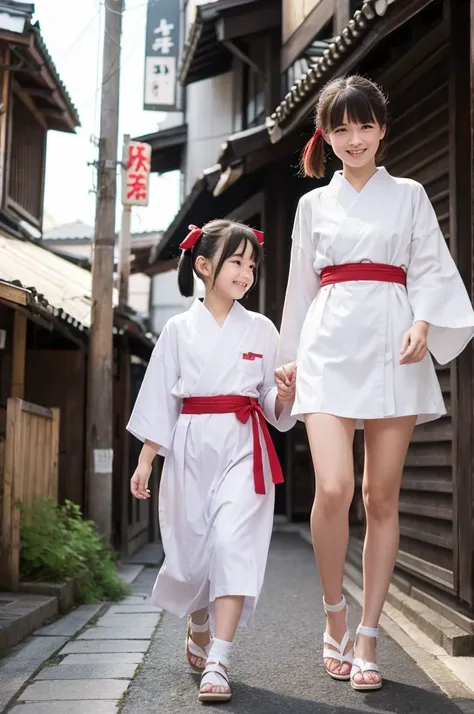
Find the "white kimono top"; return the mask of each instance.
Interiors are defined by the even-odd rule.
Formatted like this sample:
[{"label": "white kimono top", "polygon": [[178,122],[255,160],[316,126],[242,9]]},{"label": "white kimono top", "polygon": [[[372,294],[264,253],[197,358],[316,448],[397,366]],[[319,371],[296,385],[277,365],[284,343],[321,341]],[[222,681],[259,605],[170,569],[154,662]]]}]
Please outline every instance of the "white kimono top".
[{"label": "white kimono top", "polygon": [[[274,488],[262,433],[260,437],[264,460],[266,495],[256,495],[253,466],[253,439],[251,422],[241,423],[234,414],[181,414],[182,398],[195,396],[240,395],[258,398],[267,420],[281,431],[290,429],[296,421],[287,406],[278,420],[275,415],[276,388],[274,378],[279,333],[267,317],[246,310],[236,301],[221,328],[203,303],[196,299],[189,310],[168,321],[154,350],[127,428],[139,439],[153,441],[161,446],[159,453],[166,456],[160,486],[159,509],[161,535],[165,553],[165,561],[156,581],[152,599],[158,606],[180,616],[211,605],[216,597],[224,595],[245,595],[241,625],[247,625],[256,604],[262,585],[273,524]],[[251,352],[259,356],[253,360],[245,359],[244,355]]]},{"label": "white kimono top", "polygon": [[[311,191],[300,199],[294,225],[289,278],[283,313],[278,365],[297,359],[298,370],[294,415],[322,412],[359,420],[418,415],[418,423],[434,420],[446,412],[430,353],[420,363],[400,365],[403,334],[416,320],[429,322],[428,349],[438,362],[444,364],[455,358],[474,335],[474,314],[469,297],[439,227],[435,212],[422,185],[413,180],[393,177],[381,166],[359,193],[338,171],[327,186]],[[369,281],[355,281],[333,284],[320,288],[320,274],[323,267],[358,262],[385,263],[407,269],[407,285]]]}]

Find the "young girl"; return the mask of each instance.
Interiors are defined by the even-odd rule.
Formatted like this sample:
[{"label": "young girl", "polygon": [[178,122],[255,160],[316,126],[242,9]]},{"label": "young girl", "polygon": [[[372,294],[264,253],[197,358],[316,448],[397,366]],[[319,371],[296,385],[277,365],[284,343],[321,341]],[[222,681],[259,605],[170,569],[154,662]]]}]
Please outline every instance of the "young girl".
[{"label": "young girl", "polygon": [[[265,420],[284,432],[295,424],[290,412],[294,396],[294,383],[280,384],[278,396],[274,378],[278,340],[277,328],[264,316],[245,310],[238,302],[254,285],[262,250],[263,234],[227,220],[215,220],[200,229],[195,226],[181,246],[183,252],[177,273],[180,290],[185,297],[193,294],[194,272],[205,284],[205,301],[196,300],[188,311],[169,320],[155,347],[127,429],[144,443],[137,468],[131,480],[131,491],[138,498],[148,498],[147,486],[155,453],[165,456],[160,489],[159,512],[165,559],[153,591],[152,602],[179,617],[189,615],[185,655],[194,670],[202,673],[199,701],[226,701],[232,698],[227,676],[229,651],[238,625],[247,626],[255,608],[262,586],[273,522],[274,484],[284,480]],[[209,609],[215,623],[215,638],[210,645]]]},{"label": "young girl", "polygon": [[[350,680],[354,690],[378,689],[383,685],[375,659],[378,623],[395,564],[399,544],[398,499],[405,456],[415,425],[434,420],[446,412],[430,352],[443,365],[456,357],[473,337],[474,315],[470,301],[442,234],[424,187],[411,179],[394,177],[375,163],[384,142],[387,119],[386,99],[376,85],[358,75],[331,81],[322,91],[316,113],[316,132],[304,151],[303,164],[306,176],[323,177],[325,141],[344,165],[327,185],[307,193],[299,202],[294,227],[290,271],[283,317],[278,362],[290,376],[297,360],[296,396],[293,414],[304,417],[316,476],[316,495],[311,517],[312,537],[323,590],[327,622],[323,654],[326,671],[334,679]],[[348,542],[348,513],[354,490],[352,448],[355,427],[365,427],[365,465],[363,492],[367,523],[364,553],[364,596],[362,622],[358,629],[354,650],[347,627],[347,606],[342,593],[343,570]]]}]

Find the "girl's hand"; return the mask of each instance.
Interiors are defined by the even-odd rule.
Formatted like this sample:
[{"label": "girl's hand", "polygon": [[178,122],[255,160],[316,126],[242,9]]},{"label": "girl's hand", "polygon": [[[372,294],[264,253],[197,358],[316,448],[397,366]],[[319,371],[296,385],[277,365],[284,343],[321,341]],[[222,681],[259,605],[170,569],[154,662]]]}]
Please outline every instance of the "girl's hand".
[{"label": "girl's hand", "polygon": [[150,494],[147,488],[149,480],[151,474],[152,466],[139,463],[131,479],[130,486],[131,492],[134,497],[138,499],[143,500],[150,498]]},{"label": "girl's hand", "polygon": [[282,366],[275,370],[275,380],[277,387],[279,400],[283,404],[291,404],[295,398],[296,376],[296,361]]},{"label": "girl's hand", "polygon": [[400,352],[403,356],[399,364],[410,364],[420,362],[424,359],[427,351],[427,336],[429,327],[429,323],[422,321],[417,321],[412,326],[405,334],[403,340]]}]

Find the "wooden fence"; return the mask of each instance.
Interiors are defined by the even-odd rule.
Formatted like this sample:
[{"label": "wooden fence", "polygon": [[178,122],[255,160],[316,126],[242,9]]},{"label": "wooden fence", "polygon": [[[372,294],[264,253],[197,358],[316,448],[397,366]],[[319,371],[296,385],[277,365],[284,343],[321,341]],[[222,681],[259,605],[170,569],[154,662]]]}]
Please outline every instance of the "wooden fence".
[{"label": "wooden fence", "polygon": [[16,591],[19,585],[20,535],[20,512],[16,503],[32,504],[36,498],[50,498],[57,499],[58,491],[59,416],[59,409],[49,409],[32,404],[16,398],[10,398],[7,403],[7,423],[3,475],[0,470],[0,482],[3,497],[2,504],[0,559],[0,588]]}]

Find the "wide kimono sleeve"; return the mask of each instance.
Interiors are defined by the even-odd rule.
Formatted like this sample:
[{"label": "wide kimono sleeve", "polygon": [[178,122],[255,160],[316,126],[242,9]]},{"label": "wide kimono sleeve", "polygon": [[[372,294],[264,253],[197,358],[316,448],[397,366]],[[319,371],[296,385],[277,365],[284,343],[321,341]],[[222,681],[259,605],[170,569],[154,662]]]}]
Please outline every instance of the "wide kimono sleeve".
[{"label": "wide kimono sleeve", "polygon": [[160,445],[159,454],[165,457],[171,444],[172,434],[181,410],[181,399],[175,396],[172,391],[180,377],[177,346],[177,327],[169,321],[165,326],[154,349],[141,386],[127,427],[128,431],[141,441],[148,440]]},{"label": "wide kimono sleeve", "polygon": [[289,274],[280,331],[280,343],[277,358],[277,365],[279,366],[296,360],[302,327],[309,308],[319,291],[320,287],[320,279],[313,266],[315,255],[312,239],[312,216],[310,198],[304,195],[299,202],[296,213],[292,235],[292,243]]},{"label": "wide kimono sleeve", "polygon": [[292,404],[285,405],[280,417],[277,419],[275,411],[275,407],[277,395],[277,389],[274,375],[276,364],[279,337],[278,332],[274,325],[268,319],[268,333],[267,344],[264,356],[264,375],[263,380],[259,387],[260,401],[266,420],[274,427],[283,432],[287,431],[293,427],[296,423],[296,418],[291,415]]},{"label": "wide kimono sleeve", "polygon": [[430,324],[428,335],[428,348],[438,362],[444,364],[452,360],[462,351],[474,334],[474,311],[465,287],[442,233],[434,210],[424,188],[416,183],[415,188],[413,230],[411,244],[410,260],[407,272],[407,289],[409,301],[414,314],[414,321],[423,320]]}]

